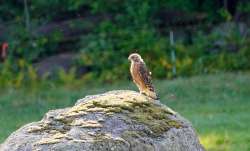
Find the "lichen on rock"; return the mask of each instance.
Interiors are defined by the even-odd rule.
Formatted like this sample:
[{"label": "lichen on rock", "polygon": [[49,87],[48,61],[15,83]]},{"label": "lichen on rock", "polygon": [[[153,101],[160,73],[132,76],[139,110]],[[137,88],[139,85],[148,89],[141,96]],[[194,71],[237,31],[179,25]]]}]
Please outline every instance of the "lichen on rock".
[{"label": "lichen on rock", "polygon": [[74,106],[64,109],[54,110],[47,113],[41,121],[29,124],[21,128],[15,132],[5,141],[0,150],[23,150],[27,151],[32,150],[90,150],[122,150],[142,150],[191,151],[204,151],[190,123],[179,115],[166,106],[145,96],[133,91],[123,90],[119,91],[111,91],[103,94],[85,97],[84,99],[78,100]]}]

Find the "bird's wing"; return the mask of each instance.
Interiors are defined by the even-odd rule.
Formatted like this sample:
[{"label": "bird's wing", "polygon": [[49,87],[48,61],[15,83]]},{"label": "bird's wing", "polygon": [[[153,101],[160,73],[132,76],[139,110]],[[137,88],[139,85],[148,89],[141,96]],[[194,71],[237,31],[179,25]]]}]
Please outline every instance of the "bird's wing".
[{"label": "bird's wing", "polygon": [[140,77],[144,82],[146,86],[150,91],[154,91],[154,88],[152,84],[151,75],[148,69],[147,68],[145,63],[143,62],[141,63],[140,63],[139,67],[138,71],[139,69],[139,75]]}]

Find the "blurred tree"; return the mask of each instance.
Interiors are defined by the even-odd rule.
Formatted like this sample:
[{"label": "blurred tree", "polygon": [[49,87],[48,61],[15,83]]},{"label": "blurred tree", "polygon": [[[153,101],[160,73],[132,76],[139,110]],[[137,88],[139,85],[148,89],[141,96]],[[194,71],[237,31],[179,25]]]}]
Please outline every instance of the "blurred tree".
[{"label": "blurred tree", "polygon": [[28,4],[27,0],[24,0],[24,12],[25,16],[24,14],[25,18],[25,23],[26,29],[28,33],[31,32],[31,27],[30,18],[30,14],[28,6]]}]

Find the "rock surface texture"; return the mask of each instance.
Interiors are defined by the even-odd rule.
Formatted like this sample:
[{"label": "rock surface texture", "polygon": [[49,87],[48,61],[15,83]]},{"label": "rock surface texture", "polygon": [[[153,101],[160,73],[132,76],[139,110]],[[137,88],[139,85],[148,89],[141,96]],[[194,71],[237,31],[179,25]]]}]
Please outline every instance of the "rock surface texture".
[{"label": "rock surface texture", "polygon": [[41,121],[28,124],[11,134],[7,139],[0,147],[0,151],[88,151],[205,151],[199,142],[199,141],[195,131],[189,122],[166,106],[149,98],[134,91],[121,90],[119,91],[111,91],[100,95],[86,96],[85,98],[78,100],[76,104],[72,107],[49,111]]}]

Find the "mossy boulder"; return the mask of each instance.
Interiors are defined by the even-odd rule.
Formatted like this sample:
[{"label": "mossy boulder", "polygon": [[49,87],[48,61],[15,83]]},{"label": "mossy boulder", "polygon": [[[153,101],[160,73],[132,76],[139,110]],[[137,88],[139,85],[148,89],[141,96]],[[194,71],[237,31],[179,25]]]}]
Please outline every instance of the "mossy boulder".
[{"label": "mossy boulder", "polygon": [[129,151],[127,150],[136,151],[203,151],[204,149],[200,144],[196,134],[190,123],[179,115],[166,106],[157,101],[151,99],[134,91],[121,90],[119,91],[112,91],[102,94],[90,96],[86,96],[85,98],[78,100],[76,104],[72,107],[49,111],[41,121],[28,124],[11,134],[7,140],[0,146],[0,151],[44,151],[51,150],[62,151],[64,150],[77,151],[81,150],[86,151]]}]

